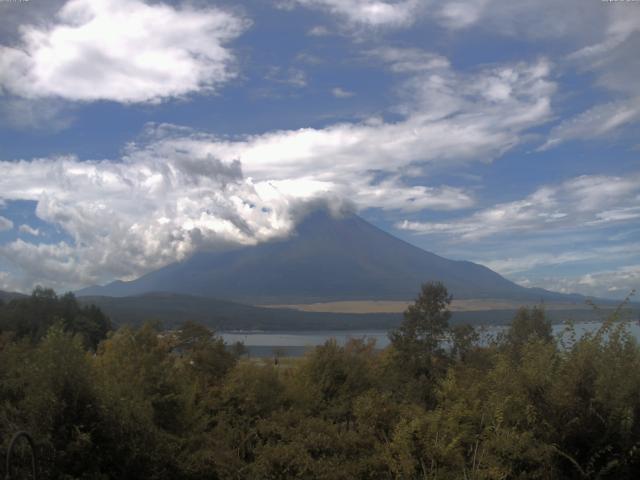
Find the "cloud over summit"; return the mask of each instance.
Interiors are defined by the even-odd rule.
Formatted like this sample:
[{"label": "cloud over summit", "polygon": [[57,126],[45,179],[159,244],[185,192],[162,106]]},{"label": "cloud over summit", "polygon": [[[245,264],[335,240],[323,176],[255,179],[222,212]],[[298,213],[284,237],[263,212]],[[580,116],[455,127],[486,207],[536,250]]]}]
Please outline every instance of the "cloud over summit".
[{"label": "cloud over summit", "polygon": [[[323,128],[287,130],[228,138],[170,125],[150,125],[139,141],[128,144],[120,160],[81,161],[74,157],[59,157],[13,162],[0,162],[0,189],[7,200],[36,200],[37,217],[66,231],[71,240],[52,245],[19,240],[0,246],[0,254],[28,272],[36,259],[46,256],[51,272],[49,281],[80,285],[108,279],[134,276],[188,256],[199,248],[211,248],[224,244],[250,244],[285,234],[292,228],[296,209],[309,202],[351,202],[357,209],[375,208],[403,211],[466,209],[474,203],[472,194],[456,186],[423,184],[414,178],[423,165],[493,159],[519,143],[527,129],[548,119],[548,97],[553,91],[553,84],[546,78],[549,70],[545,63],[508,65],[479,72],[471,78],[457,74],[444,62],[438,62],[409,77],[419,101],[407,102],[404,119],[392,122],[336,123]],[[486,92],[477,85],[490,85]]]}]

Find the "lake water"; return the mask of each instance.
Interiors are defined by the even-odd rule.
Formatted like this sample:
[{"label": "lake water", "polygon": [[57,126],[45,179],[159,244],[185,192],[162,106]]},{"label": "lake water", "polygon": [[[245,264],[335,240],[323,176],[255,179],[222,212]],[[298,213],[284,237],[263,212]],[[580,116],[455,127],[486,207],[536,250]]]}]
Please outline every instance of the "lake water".
[{"label": "lake water", "polygon": [[[220,334],[228,345],[238,342],[243,342],[251,357],[272,357],[277,351],[283,356],[300,356],[313,347],[324,344],[329,338],[334,338],[339,345],[343,345],[350,339],[373,339],[376,343],[376,347],[382,349],[389,345],[388,330],[357,330],[351,331],[329,330],[325,331],[251,332],[221,332]],[[485,343],[489,341],[506,328],[502,326],[489,326],[478,329],[481,337],[481,341]],[[601,323],[597,322],[575,324],[575,330],[578,337],[586,332],[592,332],[597,330]],[[628,323],[630,332],[640,341],[640,325],[636,322]],[[563,324],[553,325],[553,333],[559,338],[567,328]]]}]

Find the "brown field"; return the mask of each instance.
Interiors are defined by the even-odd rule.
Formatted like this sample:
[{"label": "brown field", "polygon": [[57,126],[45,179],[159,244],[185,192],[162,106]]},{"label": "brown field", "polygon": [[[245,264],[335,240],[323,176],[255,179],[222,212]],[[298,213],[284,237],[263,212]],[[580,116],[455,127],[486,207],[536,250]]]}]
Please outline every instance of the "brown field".
[{"label": "brown field", "polygon": [[[365,300],[357,300],[355,301],[343,301],[302,304],[259,305],[268,308],[286,308],[308,312],[353,313],[402,313],[413,301],[387,301]],[[512,310],[532,304],[514,301],[491,299],[467,299],[463,300],[454,300],[451,305],[451,311],[475,311],[498,310]],[[562,310],[589,309],[588,305],[577,303],[545,304],[546,310]]]}]

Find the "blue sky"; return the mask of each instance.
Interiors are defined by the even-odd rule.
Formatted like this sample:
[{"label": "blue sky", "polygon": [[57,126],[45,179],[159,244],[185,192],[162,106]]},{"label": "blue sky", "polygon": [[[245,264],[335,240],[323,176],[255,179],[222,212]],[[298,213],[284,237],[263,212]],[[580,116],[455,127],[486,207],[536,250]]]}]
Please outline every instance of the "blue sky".
[{"label": "blue sky", "polygon": [[524,2],[400,0],[250,0],[243,2],[108,0],[0,2],[0,289],[27,291],[38,283],[64,290],[117,279],[130,279],[204,249],[253,244],[288,234],[303,213],[322,203],[335,211],[354,210],[378,226],[414,244],[447,257],[477,261],[524,285],[621,299],[640,282],[640,3],[581,0]]}]

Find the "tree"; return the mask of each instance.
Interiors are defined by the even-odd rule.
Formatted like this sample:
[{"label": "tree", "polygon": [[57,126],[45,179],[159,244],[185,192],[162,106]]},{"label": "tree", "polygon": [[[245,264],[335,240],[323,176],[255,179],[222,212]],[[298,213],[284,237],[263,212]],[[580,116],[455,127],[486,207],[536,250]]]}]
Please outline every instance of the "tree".
[{"label": "tree", "polygon": [[506,337],[507,342],[513,347],[518,348],[532,340],[538,340],[547,343],[551,342],[553,339],[552,329],[550,321],[546,319],[544,309],[540,307],[534,307],[530,309],[526,307],[521,307],[516,314]]},{"label": "tree", "polygon": [[40,287],[36,287],[30,297],[13,299],[0,309],[0,331],[11,332],[16,339],[27,338],[36,343],[47,334],[48,330],[54,325],[61,322],[67,332],[81,335],[86,346],[95,351],[100,341],[106,338],[107,334],[112,328],[109,318],[97,307],[93,305],[85,306],[80,305],[73,293],[67,293],[59,297],[53,290]]},{"label": "tree", "polygon": [[440,344],[447,336],[451,314],[448,308],[452,299],[444,285],[440,282],[429,282],[422,285],[420,294],[413,304],[404,311],[404,319],[400,327],[389,334],[394,353],[393,357],[402,377],[408,374],[421,381],[415,384],[424,400],[425,390],[431,390],[430,381],[438,375],[439,371],[444,369],[446,356]]},{"label": "tree", "polygon": [[479,339],[479,336],[473,326],[468,324],[456,325],[451,330],[451,354],[454,359],[464,361],[469,353],[476,345]]},{"label": "tree", "polygon": [[403,347],[407,345],[415,345],[430,353],[435,352],[449,327],[448,323],[451,315],[448,309],[452,299],[444,285],[440,282],[429,282],[422,285],[420,294],[413,304],[405,310],[403,324],[396,330],[391,332],[390,338],[395,347]]}]

